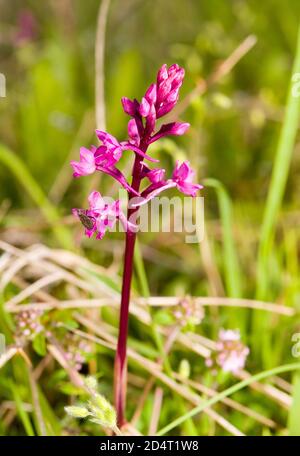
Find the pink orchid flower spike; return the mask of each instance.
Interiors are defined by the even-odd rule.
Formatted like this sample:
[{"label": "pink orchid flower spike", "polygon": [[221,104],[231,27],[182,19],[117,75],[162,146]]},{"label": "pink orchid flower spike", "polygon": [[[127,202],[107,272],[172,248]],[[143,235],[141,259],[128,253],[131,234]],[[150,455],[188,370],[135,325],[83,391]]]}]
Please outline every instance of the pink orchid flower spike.
[{"label": "pink orchid flower spike", "polygon": [[[95,234],[97,239],[102,239],[108,230],[112,229],[117,221],[121,222],[126,232],[126,238],[119,325],[119,333],[115,359],[114,380],[114,393],[118,427],[126,423],[127,342],[129,311],[134,252],[137,229],[136,221],[139,215],[139,207],[158,195],[165,190],[175,188],[187,195],[194,197],[202,185],[193,183],[194,172],[187,161],[181,163],[177,162],[171,178],[166,177],[166,170],[159,167],[151,169],[146,162],[159,162],[148,151],[152,144],[167,135],[178,136],[185,135],[190,125],[185,122],[173,122],[157,126],[157,120],[170,112],[178,101],[179,91],[184,79],[184,69],[175,63],[169,67],[164,64],[158,72],[156,82],[150,84],[140,102],[123,97],[122,102],[124,112],[131,117],[128,123],[128,136],[125,140],[120,141],[110,134],[104,131],[96,130],[96,134],[100,142],[99,146],[92,146],[88,149],[84,147],[80,149],[80,160],[71,162],[74,177],[86,176],[95,172],[102,172],[113,178],[126,190],[128,195],[127,214],[122,213],[119,200],[106,202],[99,192],[95,191],[89,195],[89,209],[73,209],[74,215],[79,218],[85,229],[86,236],[91,237]],[[130,179],[130,183],[119,168],[123,152],[130,154],[134,157]]]}]

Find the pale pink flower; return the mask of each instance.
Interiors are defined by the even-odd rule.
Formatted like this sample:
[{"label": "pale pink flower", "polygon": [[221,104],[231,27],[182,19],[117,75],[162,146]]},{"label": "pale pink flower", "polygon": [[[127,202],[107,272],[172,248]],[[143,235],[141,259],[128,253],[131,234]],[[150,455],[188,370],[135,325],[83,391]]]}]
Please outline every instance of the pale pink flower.
[{"label": "pale pink flower", "polygon": [[80,160],[79,162],[75,161],[71,161],[71,165],[73,169],[73,177],[79,177],[88,175],[94,173],[96,169],[95,159],[93,150],[90,150],[84,147],[80,147]]},{"label": "pale pink flower", "polygon": [[203,188],[203,186],[199,184],[193,184],[192,182],[195,173],[190,166],[189,162],[187,160],[180,165],[178,161],[177,161],[173,172],[172,179],[176,184],[177,188],[182,192],[187,195],[195,197],[197,191]]},{"label": "pale pink flower", "polygon": [[[224,370],[222,371],[236,373],[243,369],[245,365],[246,359],[250,352],[249,348],[242,343],[240,339],[240,334],[239,330],[227,330],[221,329],[219,333],[217,344],[217,351],[215,357],[215,363]],[[211,364],[211,360],[206,361]]]},{"label": "pale pink flower", "polygon": [[202,321],[204,317],[204,311],[203,307],[198,305],[195,301],[189,297],[185,297],[180,301],[179,305],[175,307],[174,311],[174,315],[180,325],[184,326],[188,324],[195,325],[199,325]]},{"label": "pale pink flower", "polygon": [[89,209],[86,210],[82,209],[73,209],[73,214],[78,217],[85,228],[85,233],[87,237],[91,237],[96,232],[96,239],[102,239],[106,232],[108,228],[111,228],[119,217],[120,215],[120,203],[118,199],[111,204],[106,203],[99,192],[93,191],[89,196],[88,200],[89,202]]},{"label": "pale pink flower", "polygon": [[120,207],[120,200],[115,200],[110,204],[105,202],[100,193],[96,191],[92,191],[88,198],[89,204],[89,209],[73,209],[73,214],[78,217],[85,228],[85,235],[90,238],[96,232],[96,239],[102,239],[108,229],[113,227],[117,220],[120,220],[125,230],[135,231],[136,226],[128,221]]},{"label": "pale pink flower", "polygon": [[122,147],[120,143],[111,135],[105,132],[96,129],[96,134],[99,139],[103,145],[99,147],[95,150],[95,163],[101,166],[105,166],[110,167],[115,165],[119,161],[122,156]]},{"label": "pale pink flower", "polygon": [[34,337],[45,329],[40,320],[42,313],[41,311],[30,310],[28,311],[23,311],[19,313],[16,317],[16,338],[19,343],[25,342],[28,339],[33,339]]}]

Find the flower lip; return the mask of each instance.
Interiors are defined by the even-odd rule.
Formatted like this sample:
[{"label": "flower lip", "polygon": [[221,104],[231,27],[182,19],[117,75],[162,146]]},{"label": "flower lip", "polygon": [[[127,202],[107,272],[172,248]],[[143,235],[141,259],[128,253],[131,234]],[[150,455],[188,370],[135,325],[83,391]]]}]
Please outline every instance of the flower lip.
[{"label": "flower lip", "polygon": [[146,173],[146,177],[150,180],[151,183],[156,184],[160,182],[164,181],[165,175],[165,169],[160,168],[157,168],[150,170]]},{"label": "flower lip", "polygon": [[117,220],[120,220],[125,230],[135,231],[138,227],[129,221],[128,221],[121,209],[120,204],[120,200],[116,200],[108,204],[98,191],[92,191],[88,197],[89,205],[89,209],[78,209],[76,208],[72,210],[73,214],[78,217],[85,228],[85,235],[90,238],[96,233],[96,239],[101,239],[105,236],[106,231],[113,227]]},{"label": "flower lip", "polygon": [[72,167],[74,172],[72,176],[77,177],[83,176],[94,173],[96,169],[93,151],[90,150],[84,147],[80,147],[80,160],[79,162],[75,161],[71,161],[70,163]]},{"label": "flower lip", "polygon": [[89,204],[89,209],[73,209],[73,214],[78,217],[85,228],[85,234],[90,238],[95,232],[97,239],[102,239],[107,229],[113,226],[120,214],[120,207],[119,200],[115,201],[111,204],[106,203],[99,192],[95,191],[90,193],[88,198]]},{"label": "flower lip", "polygon": [[200,184],[193,184],[192,181],[195,173],[190,166],[189,162],[186,161],[181,164],[177,161],[173,172],[172,179],[176,184],[177,188],[182,192],[189,196],[195,197],[197,191],[204,187]]}]

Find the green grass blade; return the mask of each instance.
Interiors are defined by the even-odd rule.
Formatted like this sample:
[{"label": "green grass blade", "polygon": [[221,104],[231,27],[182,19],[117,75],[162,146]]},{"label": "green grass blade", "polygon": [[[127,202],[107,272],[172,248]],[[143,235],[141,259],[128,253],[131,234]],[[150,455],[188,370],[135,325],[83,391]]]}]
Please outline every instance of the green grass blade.
[{"label": "green grass blade", "polygon": [[289,412],[288,427],[289,431],[289,435],[294,436],[300,436],[300,423],[299,419],[300,401],[300,377],[299,373],[295,373],[293,381],[293,399],[291,408]]},{"label": "green grass blade", "polygon": [[150,291],[146,274],[143,260],[139,243],[138,239],[136,239],[136,241],[134,253],[134,259],[135,271],[140,284],[141,291],[142,295],[146,298],[150,296]]},{"label": "green grass blade", "polygon": [[268,370],[261,372],[246,379],[236,384],[217,394],[213,397],[194,408],[184,415],[178,418],[169,424],[159,431],[156,435],[160,436],[165,434],[176,427],[182,424],[186,420],[192,417],[201,412],[205,409],[217,403],[221,400],[248,386],[253,383],[259,381],[268,377],[280,374],[285,372],[294,371],[300,369],[300,363],[290,363],[292,364],[287,364]]},{"label": "green grass blade", "polygon": [[[293,84],[292,79],[291,80],[288,93],[286,109],[275,158],[267,200],[263,218],[259,248],[257,274],[257,298],[261,299],[265,299],[268,288],[268,260],[273,241],[276,222],[278,214],[282,201],[285,189],[297,132],[300,120],[300,98],[293,96],[292,88]],[[300,73],[300,28],[299,26],[296,54],[293,67],[292,74]]]},{"label": "green grass blade", "polygon": [[62,435],[61,434],[61,425],[59,420],[55,415],[50,405],[49,404],[47,399],[39,386],[38,385],[39,395],[39,399],[42,410],[43,415],[46,422],[47,428],[49,435],[56,436]]},{"label": "green grass blade", "polygon": [[215,179],[210,178],[203,181],[205,187],[212,187],[216,192],[220,211],[220,215],[222,227],[224,267],[225,279],[227,294],[231,297],[240,297],[242,293],[241,277],[239,263],[233,236],[232,205],[229,196],[222,183]]},{"label": "green grass blade", "polygon": [[23,407],[22,401],[18,391],[18,387],[16,387],[12,382],[11,385],[11,389],[13,394],[14,400],[16,406],[17,412],[23,425],[27,435],[30,436],[34,436],[35,434],[34,430],[32,426],[31,421],[28,414]]}]

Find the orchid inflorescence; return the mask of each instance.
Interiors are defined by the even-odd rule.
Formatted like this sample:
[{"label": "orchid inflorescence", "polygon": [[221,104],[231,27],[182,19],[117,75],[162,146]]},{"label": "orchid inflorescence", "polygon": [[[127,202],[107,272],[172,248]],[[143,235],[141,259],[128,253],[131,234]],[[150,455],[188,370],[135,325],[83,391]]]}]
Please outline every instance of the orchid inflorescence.
[{"label": "orchid inflorescence", "polygon": [[[118,219],[126,230],[126,238],[118,339],[115,361],[114,378],[114,394],[118,426],[126,424],[125,410],[127,375],[127,341],[130,295],[136,234],[136,219],[140,206],[146,203],[166,189],[176,188],[185,195],[195,197],[197,192],[203,186],[193,183],[194,172],[187,160],[182,163],[177,162],[170,178],[166,178],[166,171],[161,168],[150,168],[146,162],[159,162],[146,153],[151,144],[168,135],[181,136],[190,128],[188,123],[173,122],[164,124],[157,130],[156,125],[157,120],[169,113],[177,103],[180,89],[184,76],[184,70],[174,63],[169,68],[164,64],[159,71],[156,83],[150,85],[141,101],[122,98],[123,109],[131,118],[128,123],[128,140],[120,142],[107,132],[96,130],[97,137],[101,142],[101,146],[80,149],[80,160],[71,162],[75,177],[90,175],[97,171],[107,174],[117,180],[128,193],[128,206],[126,215],[122,212],[120,200],[107,202],[98,191],[93,191],[89,196],[89,209],[73,209],[74,215],[79,218],[85,228],[85,234],[89,237],[96,233],[96,239],[102,239],[108,229],[112,228]],[[125,151],[130,151],[134,153],[134,159],[131,184],[117,166]],[[141,191],[141,184],[145,179],[147,183]]]},{"label": "orchid inflorescence", "polygon": [[[189,127],[188,123],[173,122],[162,125],[159,130],[155,131],[156,121],[170,112],[178,101],[179,90],[182,84],[184,76],[184,69],[180,68],[176,63],[168,67],[164,64],[157,74],[157,82],[150,85],[140,103],[135,99],[122,98],[123,109],[131,118],[128,123],[128,140],[120,142],[107,132],[96,130],[96,135],[102,144],[97,147],[92,145],[89,149],[82,147],[80,151],[80,160],[71,162],[75,178],[92,174],[96,171],[100,171],[116,179],[127,192],[131,198],[136,197],[131,202],[130,208],[136,208],[146,203],[166,189],[174,187],[186,195],[195,196],[201,185],[193,183],[194,172],[187,160],[182,163],[177,162],[171,178],[166,179],[164,169],[160,168],[151,169],[145,162],[159,162],[146,153],[149,146],[156,141],[168,135],[183,135]],[[95,232],[97,239],[102,239],[107,229],[111,228],[119,218],[126,230],[135,228],[121,211],[119,199],[111,204],[106,203],[99,192],[93,191],[89,197],[90,208],[86,210],[80,209],[73,209],[74,215],[78,217],[86,229],[85,233],[90,238]],[[147,179],[150,183],[141,193],[135,185],[129,183],[124,175],[116,166],[125,151],[132,151],[138,159],[133,171],[133,181],[139,181],[138,187],[142,179]]]}]

